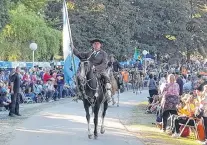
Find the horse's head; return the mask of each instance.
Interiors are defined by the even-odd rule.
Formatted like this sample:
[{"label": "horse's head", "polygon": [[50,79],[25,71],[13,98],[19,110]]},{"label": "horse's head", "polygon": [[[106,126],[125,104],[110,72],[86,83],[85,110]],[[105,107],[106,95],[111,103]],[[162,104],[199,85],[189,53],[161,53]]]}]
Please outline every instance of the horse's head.
[{"label": "horse's head", "polygon": [[90,74],[88,73],[92,71],[92,66],[90,62],[91,61],[86,60],[82,60],[80,63],[79,72],[79,76],[78,77],[81,82],[85,82],[87,79],[87,75]]}]

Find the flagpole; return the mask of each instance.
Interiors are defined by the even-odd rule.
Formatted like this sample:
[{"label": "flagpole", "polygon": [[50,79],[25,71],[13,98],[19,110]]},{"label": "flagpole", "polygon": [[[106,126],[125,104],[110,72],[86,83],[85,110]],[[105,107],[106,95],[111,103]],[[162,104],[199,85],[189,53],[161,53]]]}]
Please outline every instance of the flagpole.
[{"label": "flagpole", "polygon": [[75,73],[75,79],[76,83],[75,83],[78,93],[78,98],[80,96],[79,92],[80,92],[78,85],[78,81],[76,67],[75,63],[73,50],[74,46],[73,43],[71,30],[70,25],[68,14],[66,1],[64,0],[63,1],[63,5],[65,8],[65,13],[67,18],[68,28],[69,33],[68,33],[70,41],[71,54],[72,58],[73,69]]},{"label": "flagpole", "polygon": [[64,5],[66,9],[65,8],[65,13],[68,19],[67,18],[68,28],[70,41],[71,53],[72,58],[73,68],[75,72],[75,76],[77,74],[76,69],[74,57],[73,50],[74,45],[73,44],[72,35],[70,25],[69,17],[68,16],[67,5],[65,0],[63,0],[63,4],[64,2],[63,6]]}]

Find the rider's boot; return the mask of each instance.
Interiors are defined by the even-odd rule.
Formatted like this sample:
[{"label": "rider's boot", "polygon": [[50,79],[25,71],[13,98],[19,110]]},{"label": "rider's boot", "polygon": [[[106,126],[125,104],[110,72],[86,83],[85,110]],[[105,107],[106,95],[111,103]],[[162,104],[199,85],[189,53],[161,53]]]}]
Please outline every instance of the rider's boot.
[{"label": "rider's boot", "polygon": [[112,95],[111,88],[111,84],[110,83],[106,83],[106,87],[105,85],[106,91],[106,98],[107,102],[110,102],[111,100]]}]

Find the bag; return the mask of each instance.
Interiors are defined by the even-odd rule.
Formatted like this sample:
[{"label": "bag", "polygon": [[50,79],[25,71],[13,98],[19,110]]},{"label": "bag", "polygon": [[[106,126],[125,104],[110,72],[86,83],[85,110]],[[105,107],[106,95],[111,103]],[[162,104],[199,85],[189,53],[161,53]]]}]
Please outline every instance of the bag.
[{"label": "bag", "polygon": [[205,132],[205,127],[203,121],[203,119],[199,120],[199,121],[197,125],[198,139],[198,140],[203,141],[205,141],[206,136],[204,135],[206,135]]},{"label": "bag", "polygon": [[195,117],[201,119],[199,118],[203,117],[204,111],[205,110],[201,109],[197,108],[195,112]]},{"label": "bag", "polygon": [[163,118],[162,114],[163,115],[162,113],[162,109],[160,108],[158,108],[156,116],[156,122],[160,122],[158,123],[162,122],[162,116]]},{"label": "bag", "polygon": [[[190,128],[189,127],[185,127],[184,131],[182,132],[181,137],[188,137],[190,134]],[[181,125],[180,129],[180,133],[182,131],[185,125]]]}]

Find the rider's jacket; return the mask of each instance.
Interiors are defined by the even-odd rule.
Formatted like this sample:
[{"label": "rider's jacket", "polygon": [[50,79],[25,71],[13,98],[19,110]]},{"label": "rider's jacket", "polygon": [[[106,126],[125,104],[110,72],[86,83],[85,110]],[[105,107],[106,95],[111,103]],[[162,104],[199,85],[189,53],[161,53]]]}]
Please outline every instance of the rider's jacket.
[{"label": "rider's jacket", "polygon": [[98,51],[81,52],[80,52],[76,49],[74,47],[73,51],[76,56],[80,59],[89,59],[89,60],[92,64],[93,65],[94,65],[97,72],[100,73],[101,73],[106,70],[107,66],[108,58],[108,56],[106,52],[102,50]]},{"label": "rider's jacket", "polygon": [[122,69],[122,68],[119,62],[117,61],[113,61],[115,62],[108,62],[108,66],[113,68],[113,71],[116,72],[117,72]]}]

